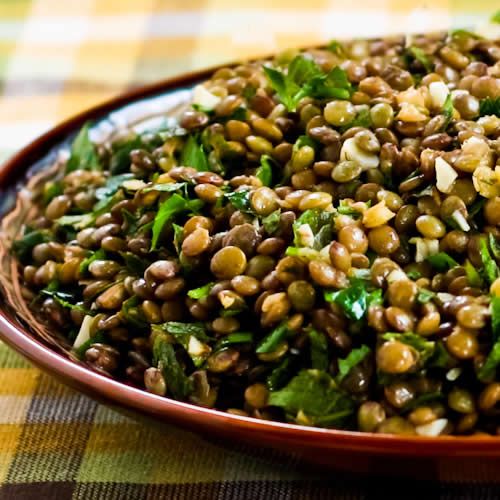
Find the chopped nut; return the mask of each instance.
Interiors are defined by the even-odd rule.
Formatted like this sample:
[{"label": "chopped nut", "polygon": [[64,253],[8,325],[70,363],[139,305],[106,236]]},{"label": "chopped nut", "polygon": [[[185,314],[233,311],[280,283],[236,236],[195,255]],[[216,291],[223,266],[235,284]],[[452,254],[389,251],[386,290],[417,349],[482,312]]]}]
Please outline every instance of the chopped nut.
[{"label": "chopped nut", "polygon": [[413,123],[418,122],[424,121],[428,119],[428,115],[423,112],[424,108],[420,108],[410,103],[402,103],[401,108],[396,118],[405,122]]},{"label": "chopped nut", "polygon": [[138,191],[146,187],[146,183],[143,181],[139,179],[130,179],[132,180],[127,180],[123,182],[122,187],[128,191]]},{"label": "chopped nut", "polygon": [[201,342],[194,336],[189,336],[188,347],[187,352],[192,356],[202,356],[207,355],[211,352],[211,348],[206,344]]},{"label": "chopped nut", "polygon": [[439,239],[432,239],[416,237],[412,237],[408,242],[416,244],[416,252],[415,259],[416,263],[425,261],[429,256],[437,254],[439,251]]},{"label": "chopped nut", "polygon": [[435,161],[436,182],[436,186],[438,190],[444,193],[449,193],[458,175],[451,165],[442,158],[438,156]]},{"label": "chopped nut", "polygon": [[388,208],[387,208],[385,200],[382,201],[373,206],[369,208],[364,212],[362,221],[364,226],[367,228],[372,228],[380,226],[384,224],[397,215]]},{"label": "chopped nut", "polygon": [[350,160],[355,161],[362,166],[363,171],[370,169],[378,167],[380,160],[378,154],[370,154],[364,151],[359,148],[354,137],[352,137],[345,140],[342,146],[340,154],[340,160]]},{"label": "chopped nut", "polygon": [[455,166],[459,169],[466,172],[474,172],[477,168],[482,167],[493,168],[493,155],[488,144],[485,139],[473,136],[463,142],[460,155],[455,162]]},{"label": "chopped nut", "polygon": [[421,436],[434,437],[440,435],[444,430],[448,424],[448,419],[437,419],[432,422],[422,425],[416,427],[415,429],[417,434]]},{"label": "chopped nut", "polygon": [[487,167],[480,166],[474,170],[473,175],[473,183],[475,188],[478,193],[486,198],[493,198],[496,196],[500,196],[500,185],[498,177],[496,173],[491,168]]},{"label": "chopped nut", "polygon": [[210,92],[202,85],[197,85],[193,91],[193,103],[199,105],[205,110],[213,110],[221,100],[221,98],[215,95]]},{"label": "chopped nut", "polygon": [[430,83],[429,87],[429,91],[431,99],[432,105],[437,109],[442,109],[447,97],[450,93],[448,86],[442,81],[436,81]]},{"label": "chopped nut", "polygon": [[404,104],[411,104],[418,107],[425,107],[425,97],[420,89],[415,89],[413,86],[408,89],[399,93],[397,96],[397,101],[400,106]]}]

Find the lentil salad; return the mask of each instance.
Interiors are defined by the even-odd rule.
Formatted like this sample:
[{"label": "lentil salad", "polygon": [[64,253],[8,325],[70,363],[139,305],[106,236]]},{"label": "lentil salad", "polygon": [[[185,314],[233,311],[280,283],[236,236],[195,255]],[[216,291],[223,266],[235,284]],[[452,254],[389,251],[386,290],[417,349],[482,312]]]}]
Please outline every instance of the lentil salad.
[{"label": "lentil salad", "polygon": [[181,116],[179,127],[129,135],[99,147],[90,141],[88,124],[79,132],[61,174],[33,196],[39,213],[13,248],[21,263],[24,282],[33,292],[32,305],[46,320],[67,332],[75,353],[94,370],[138,386],[156,394],[251,417],[370,432],[428,435],[498,433],[500,402],[500,242],[500,139],[500,44],[461,30],[445,35],[429,35],[331,44],[325,48],[286,52],[270,59],[219,69],[210,80],[194,88],[192,106]]}]

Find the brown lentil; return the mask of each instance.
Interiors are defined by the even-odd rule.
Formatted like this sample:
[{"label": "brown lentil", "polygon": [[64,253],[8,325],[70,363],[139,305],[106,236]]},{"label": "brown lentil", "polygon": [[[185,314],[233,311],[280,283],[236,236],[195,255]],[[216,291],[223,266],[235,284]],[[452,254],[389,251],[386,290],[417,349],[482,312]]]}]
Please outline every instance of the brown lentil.
[{"label": "brown lentil", "polygon": [[370,247],[373,251],[380,255],[386,255],[391,254],[398,250],[400,245],[400,239],[395,229],[387,225],[383,225],[371,230],[368,235],[368,239]]},{"label": "brown lentil", "polygon": [[217,252],[212,259],[211,264],[211,270],[219,279],[230,279],[244,272],[247,263],[245,254],[238,248],[233,246],[226,246]]},{"label": "brown lentil", "polygon": [[377,351],[377,364],[379,369],[387,373],[392,373],[396,374],[400,373],[404,373],[411,369],[415,364],[416,360],[415,353],[409,346],[398,341],[390,341],[384,343]]},{"label": "brown lentil", "polygon": [[449,352],[458,359],[469,359],[475,356],[478,351],[478,342],[474,333],[466,330],[457,328],[453,332],[453,333],[446,338],[446,346]]},{"label": "brown lentil", "polygon": [[342,228],[338,233],[338,242],[342,244],[346,247],[349,252],[361,253],[363,254],[367,251],[368,247],[368,239],[366,235],[362,229],[354,225],[349,225]]}]

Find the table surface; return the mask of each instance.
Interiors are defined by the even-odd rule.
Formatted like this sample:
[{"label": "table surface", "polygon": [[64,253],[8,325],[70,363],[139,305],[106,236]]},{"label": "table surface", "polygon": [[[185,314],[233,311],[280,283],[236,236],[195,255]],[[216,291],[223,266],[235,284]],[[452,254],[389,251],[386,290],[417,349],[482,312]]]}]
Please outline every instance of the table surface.
[{"label": "table surface", "polygon": [[[320,43],[335,38],[479,26],[498,8],[498,0],[417,2],[408,0],[358,0],[355,11],[351,3],[334,0],[182,0],[0,0],[0,159],[4,159],[56,123],[127,88],[201,67],[296,46]],[[174,428],[152,429],[110,410],[48,378],[0,343],[0,498],[17,500],[46,498],[65,499],[182,498],[190,499],[387,498],[500,498],[500,492],[492,485],[479,485],[355,478],[344,474],[305,469],[295,461],[267,452],[252,452],[236,445],[231,450]]]}]

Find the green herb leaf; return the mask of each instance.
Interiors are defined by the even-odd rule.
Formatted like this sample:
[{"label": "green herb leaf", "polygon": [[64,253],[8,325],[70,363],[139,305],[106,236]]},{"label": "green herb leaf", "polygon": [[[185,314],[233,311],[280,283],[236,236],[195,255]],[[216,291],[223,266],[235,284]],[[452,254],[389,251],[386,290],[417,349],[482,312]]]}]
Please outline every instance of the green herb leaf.
[{"label": "green herb leaf", "polygon": [[483,37],[477,34],[467,30],[463,29],[457,29],[450,31],[450,34],[451,38],[458,41],[470,38],[478,40],[483,38]]},{"label": "green herb leaf", "polygon": [[370,354],[371,350],[367,345],[360,346],[362,347],[351,350],[348,355],[345,359],[339,359],[338,364],[339,372],[337,377],[337,381],[340,382],[347,376],[351,369],[360,363]]},{"label": "green herb leaf", "polygon": [[500,297],[493,296],[491,299],[491,325],[492,337],[494,344],[484,364],[478,372],[478,378],[482,381],[488,381],[494,378],[497,367],[500,363]]},{"label": "green herb leaf", "polygon": [[[162,330],[172,335],[179,344],[184,348],[191,358],[195,366],[199,367],[203,364],[210,354],[211,350],[207,343],[211,339],[207,336],[205,326],[201,323],[189,323],[173,322],[174,321],[152,326],[154,331]],[[192,337],[201,343],[203,349],[201,350],[196,349],[194,352],[189,348],[192,341]]]},{"label": "green herb leaf", "polygon": [[307,84],[304,89],[305,95],[320,99],[349,99],[351,94],[352,88],[345,71],[336,65],[325,77],[324,74],[314,76]]},{"label": "green herb leaf", "polygon": [[433,292],[423,288],[418,291],[417,300],[419,303],[424,304],[429,302],[437,295]]},{"label": "green herb leaf", "polygon": [[339,214],[343,215],[347,215],[356,219],[360,218],[362,215],[362,213],[348,205],[341,202],[341,203],[337,209],[336,209]]},{"label": "green herb leaf", "polygon": [[47,289],[43,289],[40,293],[47,296],[52,297],[57,303],[63,307],[83,313],[87,315],[93,315],[90,311],[81,305],[70,302],[76,300],[73,294],[60,291],[54,291]]},{"label": "green herb leaf", "polygon": [[325,224],[327,225],[322,226],[318,232],[314,236],[313,249],[320,251],[322,249],[332,241],[332,229],[330,224]]},{"label": "green herb leaf", "polygon": [[96,149],[89,137],[90,122],[87,122],[81,129],[79,133],[76,137],[71,147],[71,153],[66,166],[66,173],[69,173],[79,169],[88,170],[100,170],[101,167],[98,155]]},{"label": "green herb leaf", "polygon": [[174,223],[172,225],[174,232],[174,236],[173,240],[174,246],[178,255],[180,255],[182,250],[182,246],[184,231],[183,227]]},{"label": "green herb leaf", "polygon": [[[304,224],[308,224],[311,229],[314,233],[318,232],[321,227],[325,221],[321,219],[323,211],[318,210],[311,209],[304,211],[296,221],[297,228]],[[295,241],[295,245],[299,242]]]},{"label": "green herb leaf", "polygon": [[92,213],[85,213],[87,214],[69,215],[63,216],[57,219],[57,224],[61,226],[69,226],[74,228],[78,230],[84,229],[92,225],[96,218]]},{"label": "green herb leaf", "polygon": [[60,181],[56,182],[52,181],[48,181],[43,187],[43,203],[46,207],[54,197],[63,194],[63,186]]},{"label": "green herb leaf", "polygon": [[95,190],[95,195],[98,200],[102,200],[107,199],[115,194],[126,180],[134,179],[134,174],[126,173],[109,177],[106,182],[105,185]]},{"label": "green herb leaf", "polygon": [[143,189],[144,192],[156,191],[159,192],[173,192],[180,191],[186,188],[187,184],[186,182],[181,182],[179,183],[167,183],[155,184],[149,187]]},{"label": "green herb leaf", "polygon": [[490,22],[496,24],[500,24],[500,10],[497,10],[492,16],[490,20]]},{"label": "green herb leaf", "polygon": [[256,353],[259,354],[273,352],[277,347],[279,343],[283,341],[287,337],[288,333],[288,328],[285,322],[278,326],[261,340],[258,344],[256,349]]},{"label": "green herb leaf", "polygon": [[250,202],[250,198],[251,190],[241,190],[225,193],[224,195],[236,209],[241,211],[241,212],[254,214],[253,213]]},{"label": "green herb leaf", "polygon": [[92,223],[100,215],[109,211],[109,209],[119,201],[124,200],[123,192],[117,191],[114,195],[104,198],[100,200],[94,205],[92,213],[88,214],[88,215],[92,216]]},{"label": "green herb leaf", "polygon": [[19,239],[14,241],[12,245],[12,250],[19,260],[23,263],[27,263],[31,260],[32,256],[32,250],[36,245],[50,241],[50,234],[45,230],[29,230]]},{"label": "green herb leaf", "polygon": [[368,294],[367,299],[367,310],[372,305],[382,305],[383,303],[383,293],[382,289],[376,289]]},{"label": "green herb leaf", "polygon": [[[348,417],[354,413],[354,404],[352,400],[338,389],[334,381],[327,373],[317,370],[303,370],[289,382],[287,386],[277,392],[271,392],[269,399],[269,405],[283,408],[287,415],[295,416],[300,412],[305,413],[317,425],[344,425]],[[322,422],[320,418],[331,417]]]},{"label": "green herb leaf", "polygon": [[327,302],[333,302],[341,306],[346,316],[350,319],[355,320],[359,320],[363,318],[366,312],[366,289],[360,281],[346,289],[334,292],[328,291],[324,293],[324,297]]},{"label": "green herb leaf", "polygon": [[174,348],[162,335],[158,335],[155,339],[153,347],[153,351],[155,362],[162,372],[164,377],[167,382],[169,391],[175,399],[181,400],[185,400],[193,390],[193,386],[191,381],[186,375],[176,356]]},{"label": "green herb leaf", "polygon": [[[354,208],[345,200],[340,200],[340,202],[337,208],[336,209],[337,213],[343,215],[347,215],[356,219],[360,218],[362,216],[362,212],[359,211]],[[369,200],[366,204],[368,208],[369,207],[371,206],[371,200]]]},{"label": "green herb leaf", "polygon": [[496,262],[491,255],[486,238],[481,238],[479,244],[479,251],[483,266],[483,271],[485,275],[487,281],[490,285],[496,280],[499,275],[499,270]]},{"label": "green herb leaf", "polygon": [[294,84],[300,87],[309,81],[313,77],[322,72],[312,59],[304,56],[305,55],[298,55],[289,63],[287,76],[289,83]]},{"label": "green herb leaf", "polygon": [[210,282],[205,285],[195,289],[189,290],[187,293],[188,297],[198,300],[207,297],[215,284],[214,282]]},{"label": "green herb leaf", "polygon": [[500,118],[500,97],[490,98],[492,97],[488,97],[480,100],[480,108],[479,112],[480,116],[485,116],[494,115]]},{"label": "green herb leaf", "polygon": [[491,299],[491,317],[492,337],[495,342],[500,340],[500,297],[494,296]]},{"label": "green herb leaf", "polygon": [[268,155],[262,155],[260,159],[261,164],[259,168],[257,168],[255,175],[262,183],[265,186],[271,186],[272,182],[273,173],[272,164],[272,158]]},{"label": "green herb leaf", "polygon": [[293,146],[293,152],[295,153],[300,149],[305,146],[308,146],[316,150],[318,149],[319,145],[319,143],[310,137],[306,135],[302,135],[298,137]]},{"label": "green herb leaf", "polygon": [[206,107],[202,105],[197,103],[194,103],[193,102],[192,107],[194,110],[203,112],[210,115],[211,114],[213,114],[214,109],[210,107]]},{"label": "green herb leaf", "polygon": [[289,111],[295,110],[297,104],[293,97],[293,93],[297,93],[297,88],[289,88],[290,86],[287,82],[285,74],[278,70],[268,66],[264,66],[264,71],[268,79],[271,86],[278,96],[282,103],[286,106]]},{"label": "green herb leaf", "polygon": [[365,282],[359,279],[354,279],[350,287],[337,291],[324,291],[324,297],[327,302],[333,302],[339,305],[343,310],[347,318],[358,321],[364,317],[370,305],[377,303],[381,303],[382,299],[382,290],[378,289],[370,293],[367,290]]},{"label": "green herb leaf", "polygon": [[319,258],[319,252],[311,248],[306,247],[300,248],[290,246],[286,248],[285,255],[290,256],[298,257],[305,260],[315,260]]},{"label": "green herb leaf", "polygon": [[303,97],[308,96],[321,99],[326,98],[349,99],[351,91],[351,85],[344,70],[338,67],[333,68],[328,74],[324,73],[318,65],[311,59],[307,58],[302,55],[298,55],[290,63],[286,74],[274,68],[264,66],[264,70],[272,87],[275,91],[283,104],[286,106],[289,111],[295,111],[297,104]]},{"label": "green herb leaf", "polygon": [[333,212],[328,212],[321,210],[311,209],[306,211],[293,223],[294,239],[294,244],[298,247],[304,246],[300,232],[300,227],[304,224],[308,224],[314,236],[314,239],[312,248],[319,251],[327,244],[331,242],[332,238],[332,232],[331,223],[333,216]]},{"label": "green herb leaf", "polygon": [[416,270],[412,270],[406,273],[409,278],[413,280],[416,280],[422,277],[422,273],[420,271]]},{"label": "green herb leaf", "polygon": [[206,333],[206,329],[203,323],[187,323],[171,321],[158,325],[158,327],[176,337],[177,341],[181,339],[186,340],[191,336],[195,337],[201,341],[208,341],[209,339]]},{"label": "green herb leaf", "polygon": [[495,236],[491,233],[489,233],[488,240],[489,246],[494,258],[496,259],[500,259],[500,245]]},{"label": "green herb leaf", "polygon": [[73,215],[66,215],[56,220],[57,224],[62,227],[69,226],[77,230],[81,230],[93,225],[99,216],[109,211],[112,206],[123,199],[123,195],[120,191],[114,195],[103,199],[97,202],[92,212],[83,214]]},{"label": "green herb leaf", "polygon": [[500,341],[497,341],[493,346],[485,361],[483,365],[479,370],[477,374],[479,380],[486,382],[493,380],[495,377],[497,368],[500,364]]},{"label": "green herb leaf", "polygon": [[276,391],[280,389],[285,386],[297,371],[297,356],[289,355],[282,360],[278,365],[269,375],[266,380],[266,384],[270,391]]},{"label": "green herb leaf", "polygon": [[333,53],[339,57],[340,58],[345,58],[347,57],[347,53],[345,48],[343,44],[340,42],[336,40],[331,40],[328,44],[326,48],[329,51]]},{"label": "green herb leaf", "polygon": [[451,93],[448,93],[448,94],[443,105],[443,115],[445,116],[445,120],[444,124],[442,128],[443,131],[446,130],[451,121],[453,117],[453,110],[454,110],[452,98]]},{"label": "green herb leaf", "polygon": [[250,343],[253,341],[253,334],[250,332],[235,332],[230,334],[223,337],[216,345],[215,350],[218,350],[235,344]]},{"label": "green herb leaf", "polygon": [[54,292],[58,291],[59,287],[59,283],[57,279],[53,279],[55,280],[50,281],[45,290],[49,292]]},{"label": "green herb leaf", "polygon": [[431,265],[433,267],[439,271],[445,271],[459,265],[458,262],[445,252],[441,252],[430,256],[426,259]]},{"label": "green herb leaf", "polygon": [[210,171],[207,155],[203,145],[199,143],[198,139],[194,135],[190,135],[187,140],[182,152],[181,158],[180,162],[182,166],[187,166],[195,168],[198,171]]},{"label": "green herb leaf", "polygon": [[272,235],[278,230],[280,222],[281,211],[282,210],[278,209],[262,219],[262,223],[265,230],[268,235]]},{"label": "green herb leaf", "polygon": [[479,287],[480,289],[483,285],[483,281],[477,269],[473,266],[471,262],[467,259],[463,267],[464,267],[466,274],[467,279],[470,285],[474,287]]},{"label": "green herb leaf", "polygon": [[311,355],[311,363],[313,368],[327,371],[329,363],[328,352],[328,343],[326,335],[323,333],[313,329],[309,331],[309,335]]},{"label": "green herb leaf", "polygon": [[152,233],[152,241],[151,250],[156,250],[163,230],[168,223],[177,215],[184,212],[198,212],[203,205],[202,199],[189,200],[176,193],[173,194],[173,195],[162,203],[159,208],[153,224]]}]

